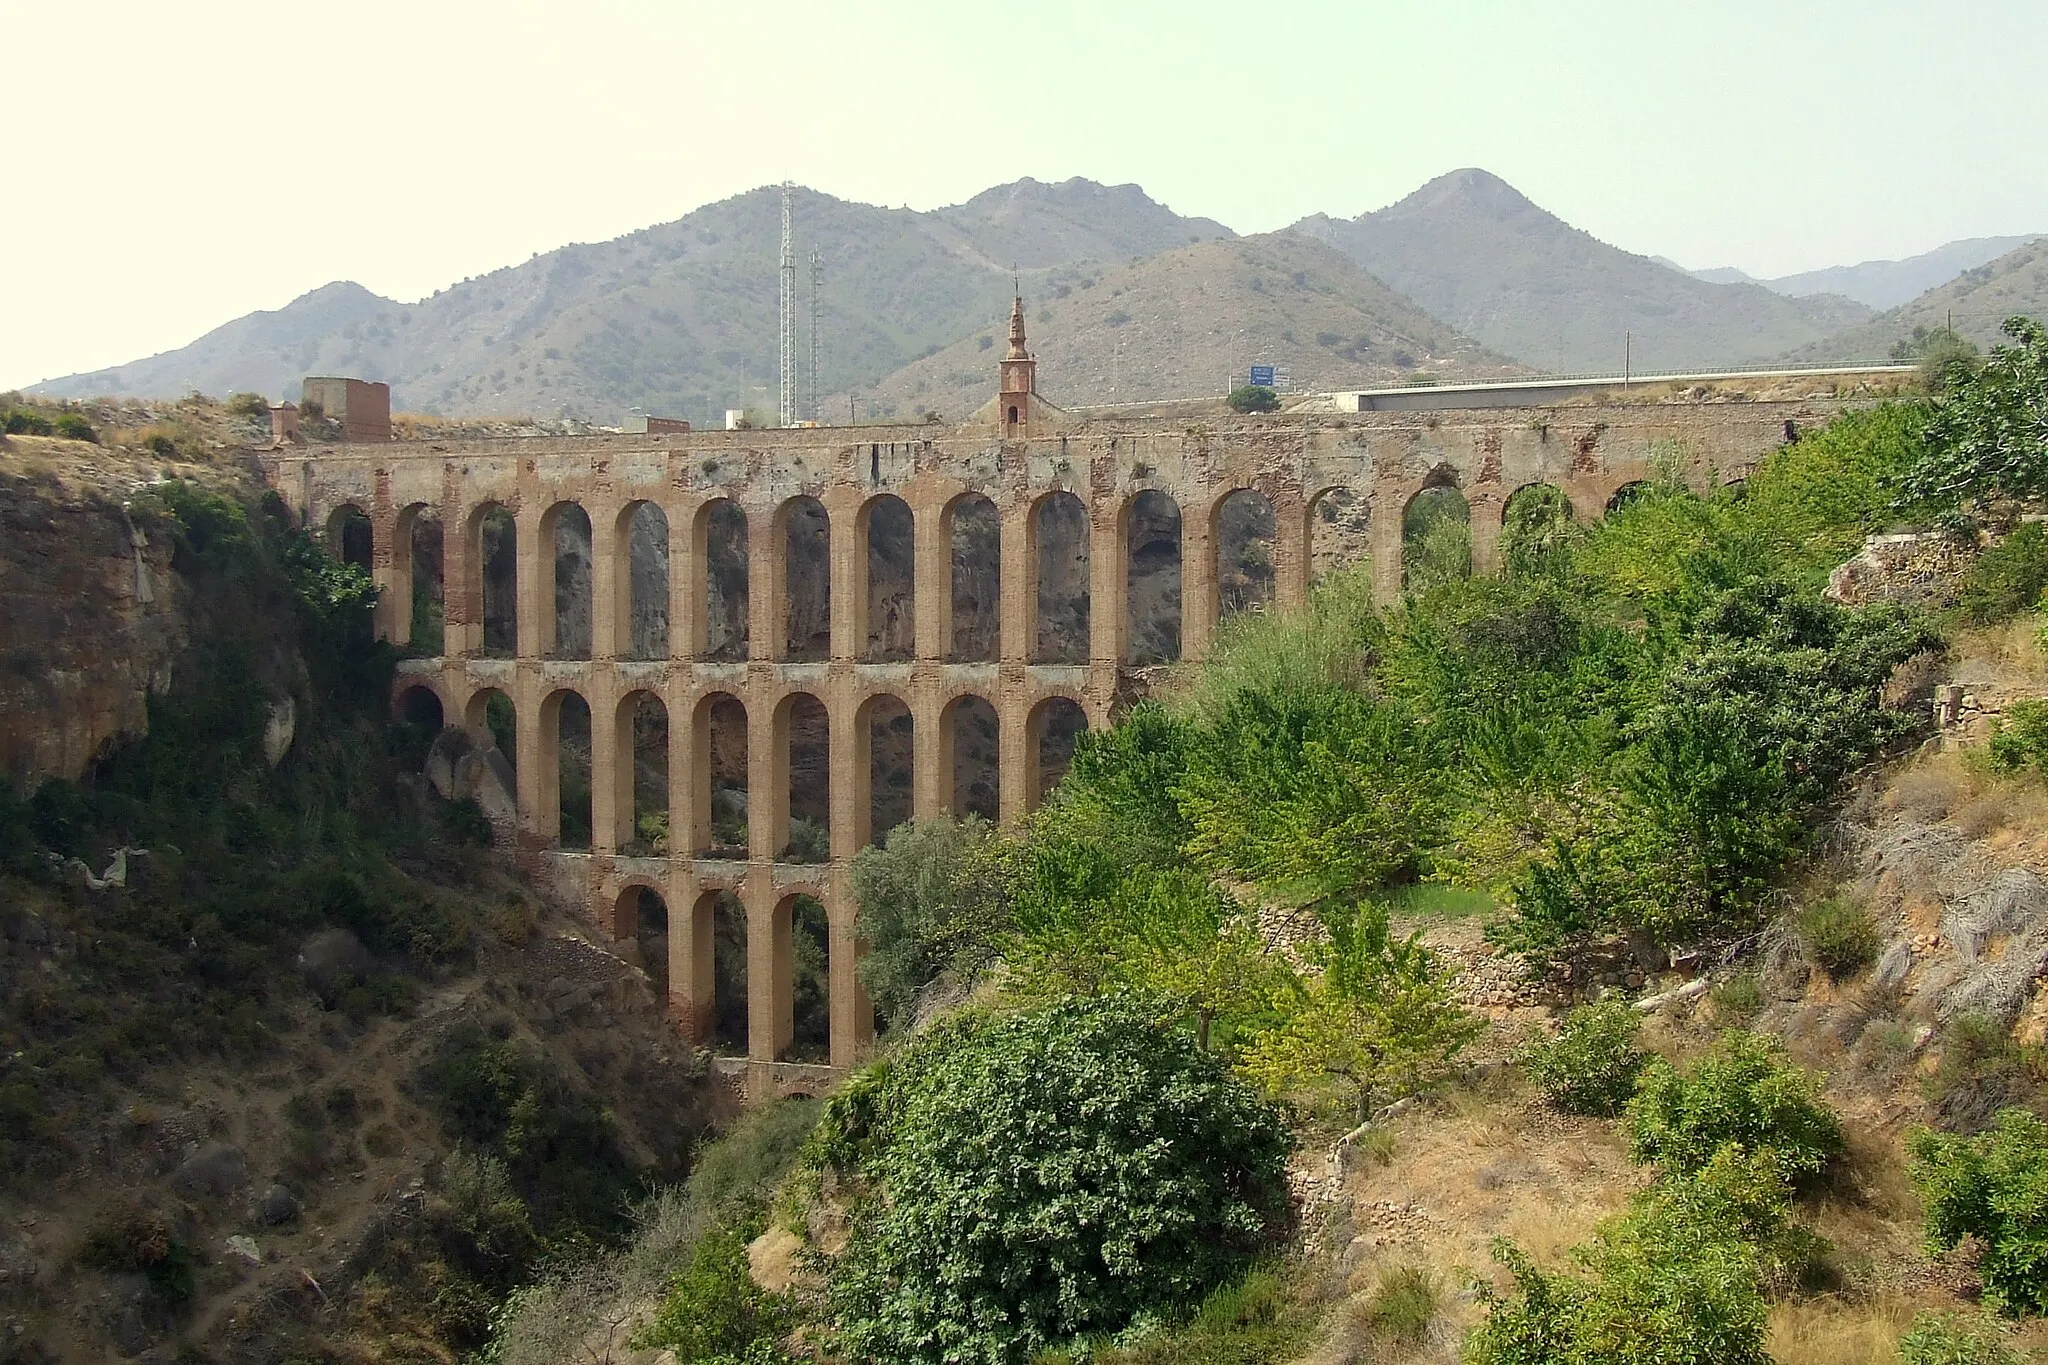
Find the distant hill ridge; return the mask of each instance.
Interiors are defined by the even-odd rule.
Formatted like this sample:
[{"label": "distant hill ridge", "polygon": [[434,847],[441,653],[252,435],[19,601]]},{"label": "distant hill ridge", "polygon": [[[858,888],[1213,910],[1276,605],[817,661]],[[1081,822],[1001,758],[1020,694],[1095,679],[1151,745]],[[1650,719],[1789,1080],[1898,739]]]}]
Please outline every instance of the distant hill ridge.
[{"label": "distant hill ridge", "polygon": [[2041,234],[1961,239],[1901,260],[1872,260],[1849,266],[1835,266],[1768,279],[1754,277],[1732,266],[1693,271],[1663,257],[1654,259],[1698,278],[1718,282],[1751,282],[1792,297],[1834,292],[1876,309],[1889,309],[1907,303],[1919,295],[1953,281],[1961,275],[2040,238]]},{"label": "distant hill ridge", "polygon": [[[347,282],[330,283],[278,309],[237,319],[176,350],[111,369],[64,377],[36,387],[52,395],[224,393],[240,389],[291,395],[305,373],[348,373],[389,380],[397,406],[465,416],[572,411],[607,421],[636,406],[702,420],[748,401],[775,403],[779,191],[766,186],[603,244],[574,244],[464,282],[407,306]],[[820,387],[827,395],[870,386],[911,360],[956,340],[1009,300],[1013,265],[1034,277],[1052,266],[1096,260],[1118,262],[1230,233],[1220,223],[1176,215],[1134,186],[1104,186],[1078,178],[1054,185],[1025,179],[932,214],[857,204],[805,189],[793,196],[799,251],[823,255]],[[809,332],[807,281],[800,294],[806,355]]]},{"label": "distant hill ridge", "polygon": [[1871,310],[1843,298],[1788,299],[1754,284],[1720,284],[1685,276],[1651,259],[1608,245],[1540,208],[1497,176],[1473,167],[1439,176],[1392,206],[1348,220],[1312,215],[1290,229],[1337,245],[1367,270],[1444,321],[1500,352],[1542,370],[1619,369],[1629,349],[1636,363],[1648,369],[1758,362],[1865,320]]},{"label": "distant hill ridge", "polygon": [[[1841,294],[1803,292],[1830,283],[1876,298],[2012,239],[1972,239],[1898,262],[1872,262],[1758,284],[1732,269],[1698,272],[1612,247],[1540,208],[1496,175],[1470,167],[1438,177],[1389,207],[1348,220],[1312,215],[1279,234],[1239,239],[1221,222],[1179,215],[1132,184],[1022,179],[930,213],[857,204],[803,188],[794,193],[798,251],[824,258],[819,314],[822,416],[958,413],[988,382],[982,340],[1006,313],[1015,271],[1030,304],[1048,391],[1079,403],[1215,392],[1254,358],[1291,368],[1297,386],[1396,382],[1418,369],[1444,376],[1540,370],[1659,369],[1869,359],[1958,309],[1958,330],[1988,338],[2005,310],[2041,313],[2048,299],[2028,246],[1971,266],[1883,316]],[[615,421],[631,408],[713,422],[729,407],[775,408],[779,191],[765,186],[605,243],[569,245],[402,305],[345,280],[231,322],[172,352],[35,386],[53,396],[224,394],[242,389],[289,397],[307,373],[345,373],[391,381],[397,406],[457,418],[521,415]],[[800,280],[799,355],[809,358],[808,278]],[[812,376],[802,374],[799,409],[808,416]]]}]

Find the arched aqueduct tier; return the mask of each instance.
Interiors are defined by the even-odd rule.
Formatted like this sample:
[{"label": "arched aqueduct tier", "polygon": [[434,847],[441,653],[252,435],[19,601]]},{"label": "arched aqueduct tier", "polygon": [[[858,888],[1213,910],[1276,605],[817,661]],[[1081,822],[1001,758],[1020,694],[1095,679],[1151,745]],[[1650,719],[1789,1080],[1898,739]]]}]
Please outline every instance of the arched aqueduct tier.
[{"label": "arched aqueduct tier", "polygon": [[[1403,512],[1425,488],[1456,487],[1469,507],[1474,571],[1493,570],[1507,499],[1528,484],[1554,485],[1580,520],[1601,516],[1625,486],[1677,470],[1697,484],[1738,479],[1797,427],[1823,423],[1840,404],[1820,398],[1799,402],[1609,405],[1232,420],[1082,417],[1018,440],[988,427],[897,426],[340,445],[272,453],[269,476],[295,511],[369,566],[379,586],[378,631],[401,645],[412,641],[418,530],[438,518],[443,646],[401,665],[395,706],[425,688],[447,720],[483,736],[491,693],[509,701],[518,844],[555,894],[580,903],[614,936],[629,937],[637,887],[653,888],[669,914],[667,990],[680,1027],[703,1040],[715,1010],[710,898],[724,891],[745,907],[748,1087],[756,1094],[806,1085],[814,1069],[780,1061],[791,1039],[791,898],[808,895],[826,911],[830,1067],[853,1066],[871,1040],[874,1014],[858,984],[849,861],[874,836],[885,797],[893,819],[978,810],[1015,822],[1056,782],[1074,728],[1105,725],[1142,682],[1135,665],[1204,655],[1226,609],[1303,603],[1315,572],[1367,555],[1381,600],[1400,595]],[[558,733],[588,713],[589,851],[562,848]],[[665,796],[669,852],[648,857],[634,818],[651,791]],[[908,793],[877,788],[877,742],[908,763]],[[801,806],[827,846],[793,862],[791,812]],[[744,804],[745,843],[719,834],[719,802]],[[1140,577],[1140,562],[1169,572],[1170,591]],[[1223,544],[1248,524],[1263,547]],[[666,755],[634,754],[648,733]],[[962,777],[969,750],[986,778]]]}]

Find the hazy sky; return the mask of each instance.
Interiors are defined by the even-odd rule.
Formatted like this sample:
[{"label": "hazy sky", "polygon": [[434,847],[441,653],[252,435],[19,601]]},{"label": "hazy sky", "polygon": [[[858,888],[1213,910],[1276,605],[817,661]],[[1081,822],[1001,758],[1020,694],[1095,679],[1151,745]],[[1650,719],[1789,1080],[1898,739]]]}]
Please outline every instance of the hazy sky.
[{"label": "hazy sky", "polygon": [[1917,252],[1958,237],[2048,230],[2048,136],[2036,107],[2048,21],[2043,0],[1598,2],[1594,0],[1173,4],[1064,0],[781,3],[345,1],[324,5],[221,0],[8,0],[0,117],[11,164],[0,220],[0,387],[117,363],[183,344],[221,322],[343,277],[404,300],[565,243],[609,238],[785,176],[852,200],[931,208],[1024,175],[1137,182],[1173,209],[1260,232],[1318,210],[1346,216],[1383,206],[1447,169],[1483,165],[1574,224],[1627,249],[1767,275]]}]

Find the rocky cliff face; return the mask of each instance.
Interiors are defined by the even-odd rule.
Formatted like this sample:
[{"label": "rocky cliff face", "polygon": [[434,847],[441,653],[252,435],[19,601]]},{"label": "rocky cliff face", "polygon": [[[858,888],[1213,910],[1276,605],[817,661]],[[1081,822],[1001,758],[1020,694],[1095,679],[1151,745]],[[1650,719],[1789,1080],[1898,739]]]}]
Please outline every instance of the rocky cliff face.
[{"label": "rocky cliff face", "polygon": [[75,778],[118,737],[147,730],[146,696],[169,686],[172,663],[187,637],[182,588],[170,569],[171,545],[153,539],[124,512],[123,499],[149,473],[129,467],[120,457],[85,443],[18,436],[0,440],[0,771],[26,792],[50,777]]}]

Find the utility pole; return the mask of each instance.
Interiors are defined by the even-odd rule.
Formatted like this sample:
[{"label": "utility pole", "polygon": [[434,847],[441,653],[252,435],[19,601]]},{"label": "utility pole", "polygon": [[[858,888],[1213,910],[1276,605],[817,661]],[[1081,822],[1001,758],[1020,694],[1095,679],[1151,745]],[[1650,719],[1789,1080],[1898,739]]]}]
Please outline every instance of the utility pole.
[{"label": "utility pole", "polygon": [[1625,355],[1624,384],[1626,388],[1629,384],[1632,376],[1632,331],[1625,331]]},{"label": "utility pole", "polygon": [[778,426],[785,428],[793,426],[796,420],[795,291],[796,270],[791,221],[791,182],[784,181],[781,188],[781,246],[779,314],[779,346],[780,356]]},{"label": "utility pole", "polygon": [[822,424],[823,418],[820,405],[819,354],[819,311],[822,276],[822,259],[820,253],[814,250],[809,255],[810,277],[810,377],[809,408],[812,420]]}]

